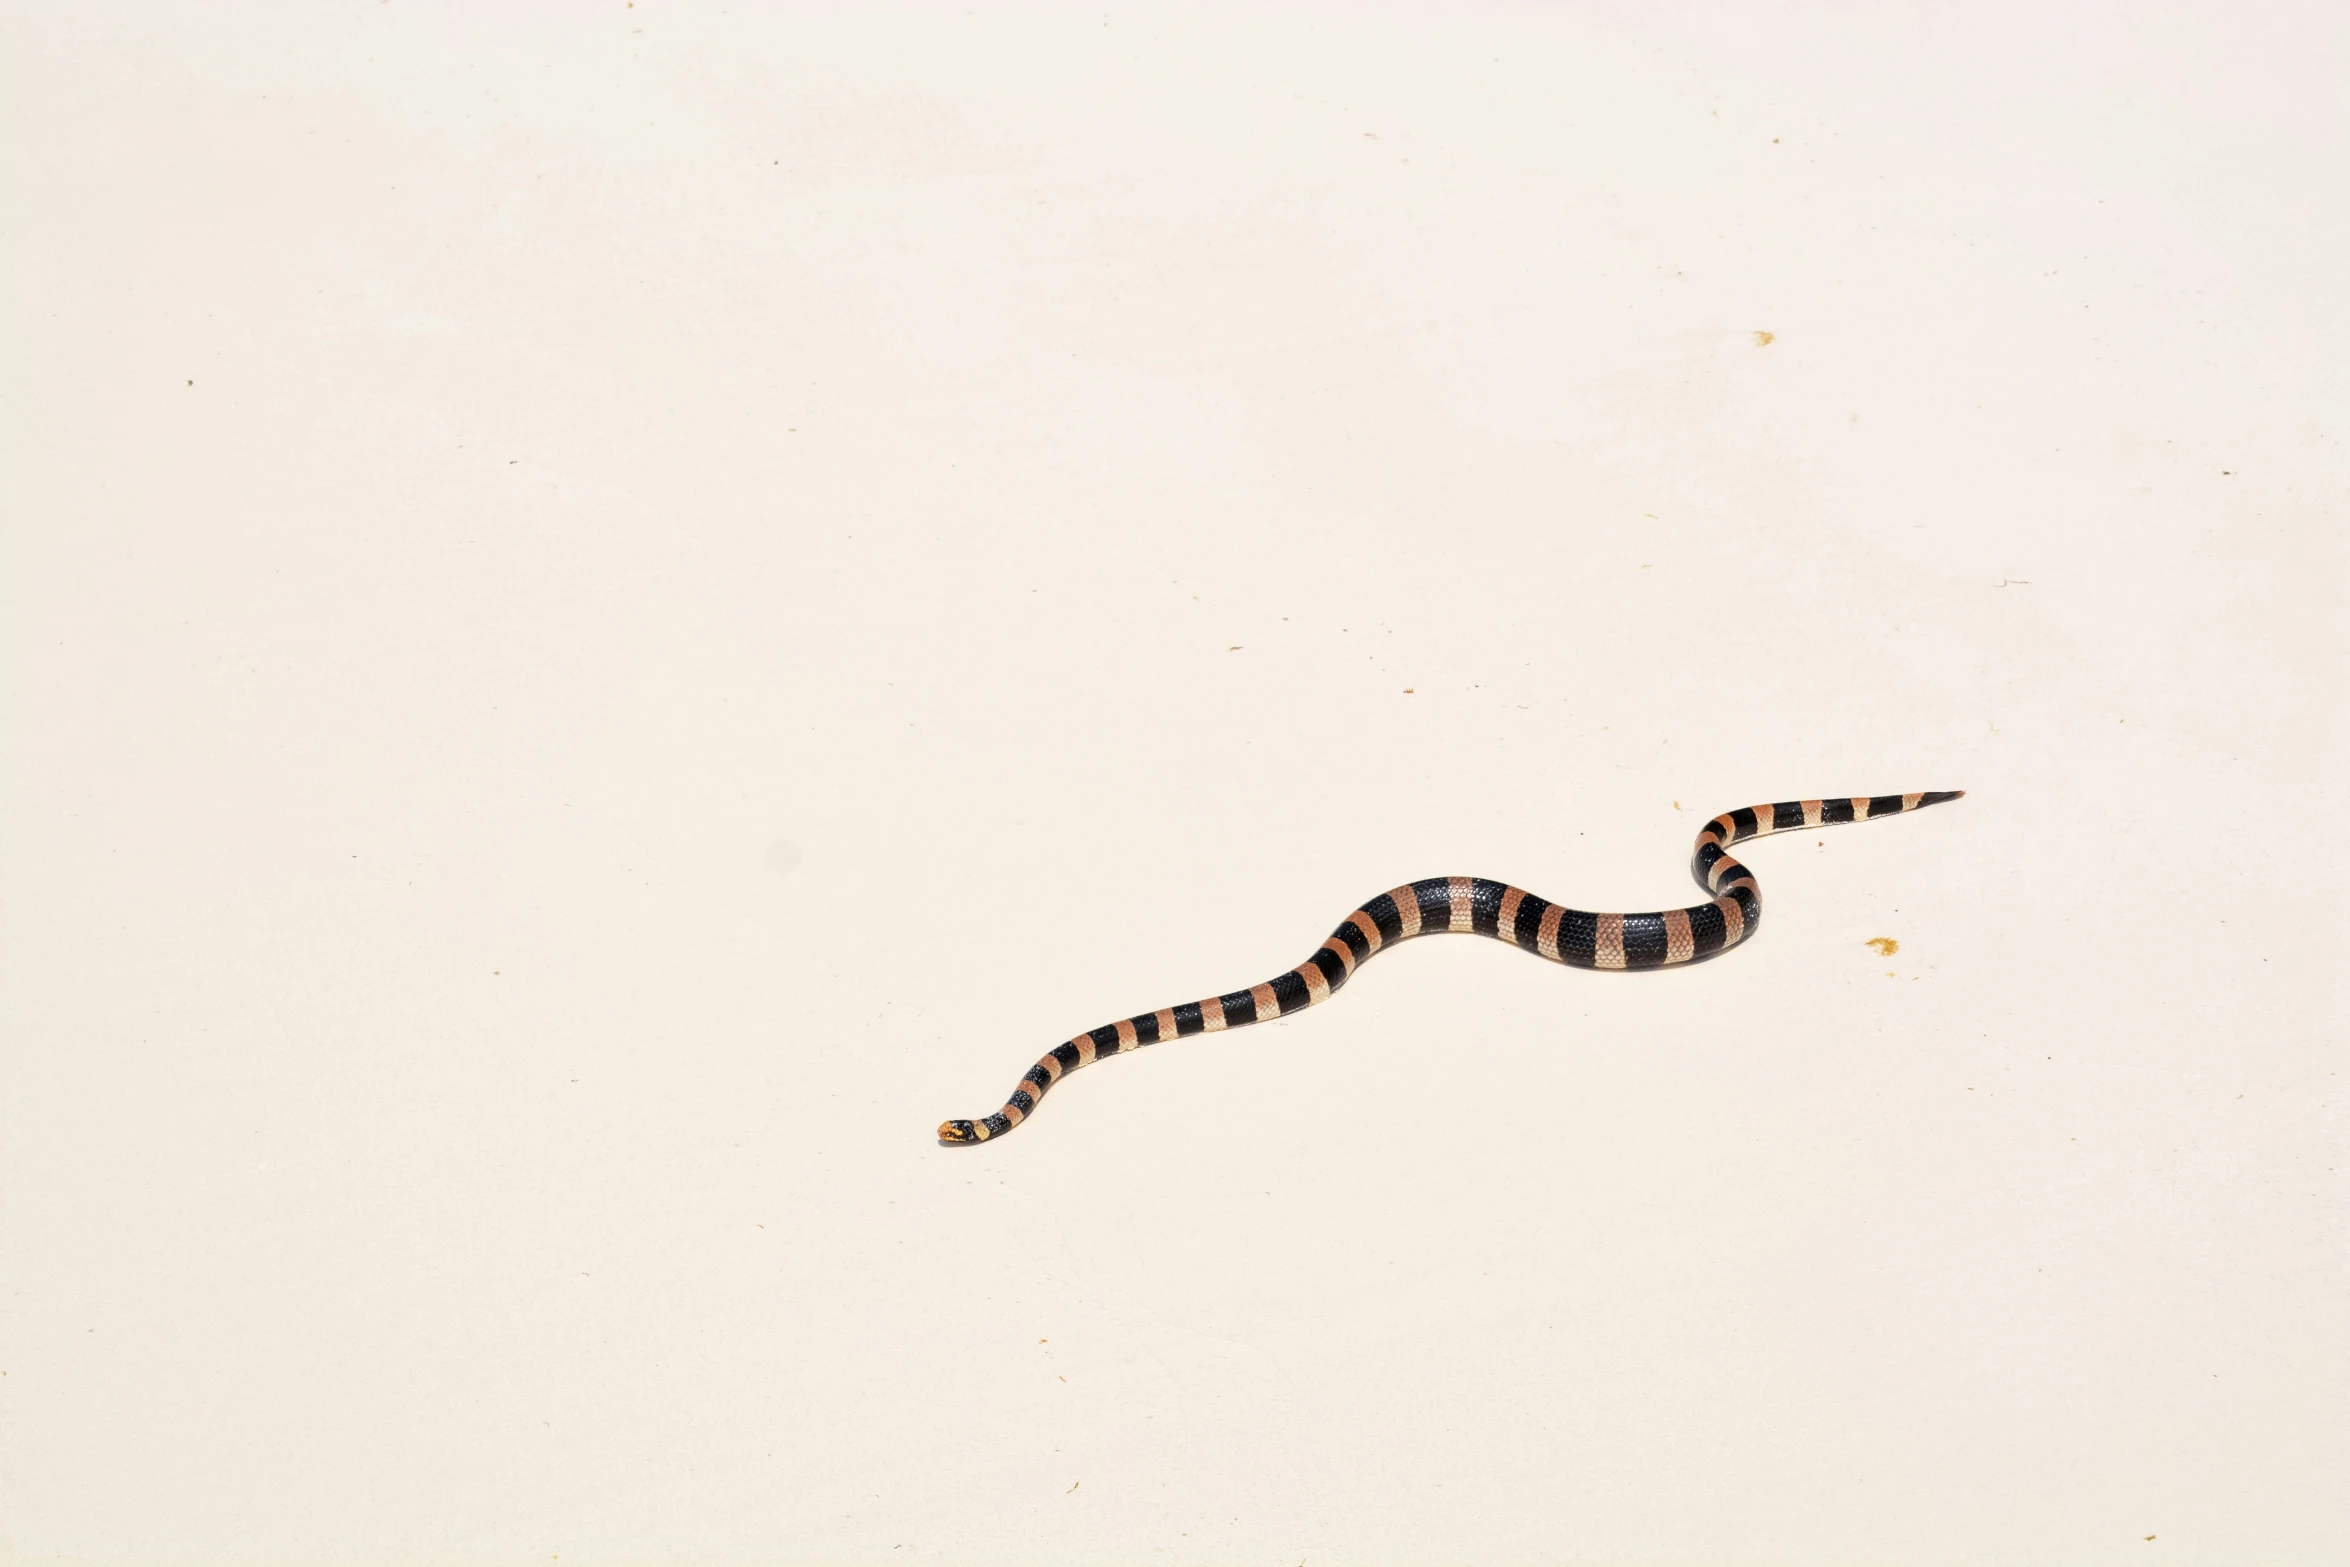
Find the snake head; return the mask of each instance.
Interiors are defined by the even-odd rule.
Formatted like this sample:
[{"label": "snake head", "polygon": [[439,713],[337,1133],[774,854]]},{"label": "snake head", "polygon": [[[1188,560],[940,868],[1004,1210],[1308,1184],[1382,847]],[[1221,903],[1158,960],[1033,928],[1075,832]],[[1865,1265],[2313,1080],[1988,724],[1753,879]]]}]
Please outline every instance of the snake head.
[{"label": "snake head", "polygon": [[938,1127],[937,1136],[941,1144],[967,1144],[984,1140],[972,1121],[958,1119],[944,1122]]}]

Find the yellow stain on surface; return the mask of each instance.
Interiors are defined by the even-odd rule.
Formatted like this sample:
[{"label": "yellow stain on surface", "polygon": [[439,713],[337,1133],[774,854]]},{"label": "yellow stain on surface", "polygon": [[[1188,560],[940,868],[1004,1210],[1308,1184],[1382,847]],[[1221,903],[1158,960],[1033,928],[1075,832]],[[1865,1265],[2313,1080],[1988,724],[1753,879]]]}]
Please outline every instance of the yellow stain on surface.
[{"label": "yellow stain on surface", "polygon": [[1890,937],[1879,937],[1868,940],[1865,944],[1872,948],[1882,957],[1890,957],[1899,951],[1899,941]]},{"label": "yellow stain on surface", "polygon": [[1775,339],[1775,333],[1759,330],[1752,333],[1756,346],[1769,346]]}]

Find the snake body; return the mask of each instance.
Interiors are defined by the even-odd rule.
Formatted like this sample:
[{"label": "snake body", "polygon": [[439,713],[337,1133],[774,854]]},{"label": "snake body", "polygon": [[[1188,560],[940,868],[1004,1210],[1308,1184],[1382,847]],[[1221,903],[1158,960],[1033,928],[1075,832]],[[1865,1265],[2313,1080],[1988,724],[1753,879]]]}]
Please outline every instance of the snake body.
[{"label": "snake body", "polygon": [[1472,876],[1437,877],[1413,882],[1378,895],[1355,910],[1306,961],[1262,984],[1228,994],[1157,1010],[1092,1029],[1056,1046],[1027,1071],[1000,1111],[978,1120],[946,1120],[937,1131],[942,1144],[970,1144],[1001,1136],[1023,1122],[1060,1078],[1095,1061],[1167,1040],[1277,1018],[1330,998],[1368,956],[1407,938],[1441,932],[1477,933],[1501,939],[1569,966],[1611,970],[1649,969],[1689,963],[1728,949],[1754,934],[1762,907],[1753,873],[1726,852],[1727,845],[1768,835],[1901,814],[1962,797],[1962,790],[1884,796],[1805,800],[1739,808],[1709,820],[1697,836],[1691,872],[1712,899],[1687,908],[1636,914],[1592,913],[1560,906],[1512,885]]}]

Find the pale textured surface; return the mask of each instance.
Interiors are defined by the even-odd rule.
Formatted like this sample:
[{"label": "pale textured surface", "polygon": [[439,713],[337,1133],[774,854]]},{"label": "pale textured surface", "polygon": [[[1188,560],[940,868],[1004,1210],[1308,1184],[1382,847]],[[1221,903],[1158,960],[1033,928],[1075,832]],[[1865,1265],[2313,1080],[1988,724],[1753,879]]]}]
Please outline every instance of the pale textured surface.
[{"label": "pale textured surface", "polygon": [[[1890,12],[1067,12],[424,7],[8,6],[4,955],[5,1527],[18,1558],[87,1561],[2309,1563],[2349,1561],[2339,898],[2346,317],[2344,38],[2338,7]],[[1754,945],[1687,973],[1569,973],[1483,941],[1415,943],[1306,1016],[1088,1070],[1002,1145],[945,1151],[930,1140],[1076,1028],[1261,978],[1373,892],[1418,875],[1487,874],[1593,909],[1675,905],[1704,815],[1760,799],[1953,788],[1956,806],[1755,847],[1770,914]]]}]

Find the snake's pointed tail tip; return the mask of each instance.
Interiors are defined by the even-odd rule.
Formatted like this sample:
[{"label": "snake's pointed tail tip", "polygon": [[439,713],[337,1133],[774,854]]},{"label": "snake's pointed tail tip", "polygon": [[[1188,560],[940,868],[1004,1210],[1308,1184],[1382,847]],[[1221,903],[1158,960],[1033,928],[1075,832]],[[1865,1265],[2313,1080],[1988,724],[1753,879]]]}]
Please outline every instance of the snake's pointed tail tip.
[{"label": "snake's pointed tail tip", "polygon": [[1967,792],[1963,790],[1927,792],[1922,798],[1921,805],[1930,805],[1962,799]]},{"label": "snake's pointed tail tip", "polygon": [[966,1120],[948,1120],[940,1124],[937,1131],[938,1142],[947,1145],[958,1145],[978,1142],[982,1139],[973,1122]]}]

